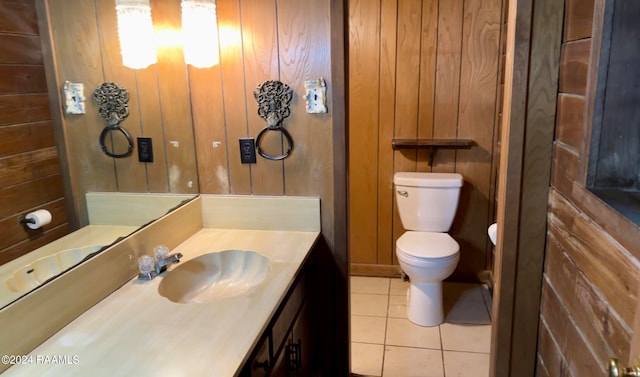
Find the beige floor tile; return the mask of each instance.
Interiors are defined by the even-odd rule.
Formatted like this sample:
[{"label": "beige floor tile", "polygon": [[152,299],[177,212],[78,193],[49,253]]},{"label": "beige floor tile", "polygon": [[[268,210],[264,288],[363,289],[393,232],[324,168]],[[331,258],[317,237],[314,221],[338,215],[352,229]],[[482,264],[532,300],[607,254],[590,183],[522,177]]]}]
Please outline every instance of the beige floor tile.
[{"label": "beige floor tile", "polygon": [[489,369],[490,357],[488,353],[470,353],[462,352],[444,351],[443,353],[445,373],[447,377],[489,377]]},{"label": "beige floor tile", "polygon": [[361,316],[353,315],[355,316],[351,316],[351,341],[354,342],[367,343],[384,344],[385,340],[386,318],[377,317]]},{"label": "beige floor tile", "polygon": [[386,346],[385,350],[383,372],[383,377],[444,377],[442,351],[437,350]]},{"label": "beige floor tile", "polygon": [[492,324],[484,302],[466,301],[462,300],[454,303],[444,303],[445,321],[447,323],[472,324],[482,324],[487,325]]},{"label": "beige floor tile", "polygon": [[351,372],[357,374],[365,376],[382,376],[382,370],[384,350],[384,345],[379,344],[351,343]]},{"label": "beige floor tile", "polygon": [[360,315],[371,316],[386,317],[388,308],[388,295],[363,294],[357,293],[353,293],[351,296],[351,315]]},{"label": "beige floor tile", "polygon": [[351,307],[352,373],[365,376],[404,377],[417,377],[421,376],[436,377],[448,377],[488,377],[491,324],[490,315],[491,297],[486,285],[444,282],[443,288],[446,322],[438,327],[421,327],[410,322],[406,317],[406,292],[410,283],[401,279],[351,277]]},{"label": "beige floor tile", "polygon": [[407,319],[393,318],[389,318],[387,321],[386,344],[390,345],[412,347],[439,349],[441,348],[440,335],[438,326],[430,327],[422,327],[414,324]]},{"label": "beige floor tile", "polygon": [[404,281],[403,279],[396,278],[394,279],[390,279],[390,295],[398,295],[405,296],[408,288],[410,284],[408,281]]},{"label": "beige floor tile", "polygon": [[407,318],[406,307],[406,297],[402,296],[389,296],[389,302],[388,317],[393,318]]},{"label": "beige floor tile", "polygon": [[390,279],[388,278],[364,277],[350,277],[350,287],[351,293],[377,294],[388,295],[389,291]]},{"label": "beige floor tile", "polygon": [[443,282],[443,296],[444,302],[485,302],[482,293],[482,285],[478,284],[448,282]]},{"label": "beige floor tile", "polygon": [[490,352],[491,325],[469,325],[445,323],[439,326],[442,339],[442,345],[444,350],[473,352],[486,353]]}]

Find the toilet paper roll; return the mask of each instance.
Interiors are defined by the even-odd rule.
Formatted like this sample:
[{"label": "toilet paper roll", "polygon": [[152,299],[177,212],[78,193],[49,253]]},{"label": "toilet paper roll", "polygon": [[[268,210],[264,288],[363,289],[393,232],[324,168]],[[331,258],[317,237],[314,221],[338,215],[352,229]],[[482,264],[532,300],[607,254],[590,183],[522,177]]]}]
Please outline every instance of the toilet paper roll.
[{"label": "toilet paper roll", "polygon": [[491,241],[494,245],[496,245],[497,239],[497,223],[493,223],[495,224],[490,225],[488,229],[488,235]]},{"label": "toilet paper roll", "polygon": [[50,223],[52,219],[52,215],[49,211],[44,209],[40,209],[30,213],[25,216],[25,220],[27,220],[26,225],[31,229],[37,229]]}]

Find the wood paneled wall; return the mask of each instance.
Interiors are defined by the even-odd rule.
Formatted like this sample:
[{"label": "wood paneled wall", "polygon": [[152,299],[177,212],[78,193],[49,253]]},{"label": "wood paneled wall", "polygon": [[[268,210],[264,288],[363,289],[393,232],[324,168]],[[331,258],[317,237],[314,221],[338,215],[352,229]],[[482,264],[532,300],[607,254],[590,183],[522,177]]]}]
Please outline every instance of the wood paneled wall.
[{"label": "wood paneled wall", "polygon": [[[0,2],[0,264],[16,258],[40,246],[65,235],[69,232],[65,208],[63,183],[52,118],[49,104],[38,22],[35,4],[29,1],[7,0]],[[27,213],[40,208],[48,209],[53,215],[52,223],[38,230],[30,230],[18,222]]]},{"label": "wood paneled wall", "polygon": [[[393,173],[401,171],[457,172],[464,175],[465,181],[455,222],[450,233],[461,245],[461,260],[454,277],[463,280],[477,280],[476,275],[487,267],[491,248],[486,233],[487,227],[493,219],[495,172],[494,157],[495,129],[499,82],[500,42],[502,26],[502,0],[469,1],[465,0],[430,1],[414,0],[388,0],[370,1],[354,0],[349,2],[349,133],[350,237],[351,261],[354,273],[377,270],[396,263],[394,241],[404,232],[394,204]],[[428,165],[428,151],[391,150],[392,138],[464,138],[473,140],[476,145],[469,150],[437,152],[433,166]]]},{"label": "wood paneled wall", "polygon": [[[221,108],[208,107],[197,113],[205,117],[212,117],[220,111],[226,119],[225,123],[195,120],[196,144],[198,155],[198,169],[201,180],[200,191],[204,193],[219,193],[273,195],[318,195],[322,198],[323,232],[329,239],[333,239],[333,148],[332,109],[326,114],[307,114],[305,110],[304,91],[304,80],[323,77],[327,80],[329,104],[333,98],[331,70],[329,2],[325,0],[314,0],[302,2],[296,0],[248,1],[217,1],[219,25],[221,32],[221,64],[210,71],[199,70],[198,74],[210,74],[218,77],[197,98],[193,87],[207,82],[192,77],[190,81],[194,106],[198,103],[206,106],[206,99],[210,96],[224,99],[215,103]],[[293,137],[295,145],[292,154],[284,160],[272,161],[258,157],[257,165],[240,165],[238,138],[255,137],[267,124],[257,114],[257,106],[253,93],[257,86],[267,80],[279,80],[291,87],[295,93],[291,105],[291,114],[283,123]],[[266,150],[279,151],[282,147],[282,141],[278,133],[269,132],[264,140]],[[226,155],[212,147],[212,142],[220,140],[228,146]],[[190,69],[190,74],[197,70]],[[219,79],[219,84],[213,85]]]},{"label": "wood paneled wall", "polygon": [[[112,1],[60,0],[37,0],[48,6],[49,24],[53,49],[55,82],[51,93],[56,97],[64,80],[84,83],[87,106],[87,115],[60,115],[68,149],[70,175],[80,224],[86,223],[83,194],[88,191],[166,192],[226,194],[289,195],[316,195],[322,198],[323,230],[330,240],[333,230],[333,179],[332,108],[327,115],[305,113],[304,80],[324,77],[327,82],[329,104],[332,98],[329,3],[325,0],[298,1],[294,0],[217,0],[217,11],[220,36],[220,63],[212,68],[200,69],[185,65],[181,45],[164,45],[158,48],[158,63],[142,70],[133,70],[122,66],[117,35],[116,11]],[[267,80],[280,80],[294,89],[290,117],[283,122],[294,139],[295,146],[291,156],[282,161],[272,161],[261,158],[253,165],[241,164],[238,139],[256,136],[267,123],[258,116],[253,92],[258,85]],[[90,95],[104,81],[116,81],[130,92],[130,116],[122,124],[134,138],[141,136],[153,138],[155,160],[152,164],[138,163],[136,153],[127,159],[112,159],[102,154],[97,144],[98,137],[105,124],[97,115],[97,109]],[[180,1],[152,0],[152,17],[157,34],[166,41],[181,28]],[[265,138],[265,147],[274,154],[282,148],[282,139],[271,131]]]},{"label": "wood paneled wall", "polygon": [[547,243],[540,318],[537,376],[568,376],[605,375],[605,367],[610,357],[618,357],[623,365],[627,365],[638,292],[640,246],[640,229],[592,195],[585,187],[592,113],[600,41],[604,0],[566,0],[556,124],[552,186],[549,203]]}]

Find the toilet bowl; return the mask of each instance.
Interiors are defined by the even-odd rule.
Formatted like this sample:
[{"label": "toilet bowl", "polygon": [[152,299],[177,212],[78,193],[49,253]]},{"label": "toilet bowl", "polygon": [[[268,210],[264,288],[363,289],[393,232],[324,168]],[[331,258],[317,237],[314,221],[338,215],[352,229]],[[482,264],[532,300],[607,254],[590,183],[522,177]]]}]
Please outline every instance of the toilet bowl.
[{"label": "toilet bowl", "polygon": [[493,245],[495,246],[497,242],[497,223],[494,223],[490,225],[487,231],[489,237]]},{"label": "toilet bowl", "polygon": [[407,315],[410,321],[421,326],[435,326],[441,324],[444,319],[442,292],[442,281],[453,273],[459,260],[459,244],[446,232],[450,229],[457,207],[460,189],[463,183],[462,175],[453,173],[395,173],[394,178],[398,208],[403,226],[408,230],[396,241],[396,253],[400,266],[411,282],[407,295]]},{"label": "toilet bowl", "polygon": [[396,253],[400,266],[410,279],[410,285],[407,295],[407,316],[413,322],[421,326],[434,326],[443,322],[444,316],[442,290],[442,281],[449,276],[455,269],[459,260],[459,247],[456,241],[446,233],[440,233],[408,231],[399,238],[396,244]]}]

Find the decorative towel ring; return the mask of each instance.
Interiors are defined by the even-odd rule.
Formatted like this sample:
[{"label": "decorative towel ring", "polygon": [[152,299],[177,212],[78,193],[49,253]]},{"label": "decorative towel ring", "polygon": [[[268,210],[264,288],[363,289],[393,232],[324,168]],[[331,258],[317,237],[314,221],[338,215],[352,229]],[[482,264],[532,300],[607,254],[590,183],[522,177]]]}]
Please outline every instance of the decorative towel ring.
[{"label": "decorative towel ring", "polygon": [[[293,148],[293,140],[291,136],[288,132],[284,127],[278,127],[274,128],[266,127],[262,130],[261,130],[256,139],[256,149],[259,155],[267,159],[272,160],[280,160],[286,158],[290,153]],[[260,146],[261,140],[265,133],[270,130],[279,131],[282,133],[285,138],[287,142],[287,151],[280,155],[275,156],[271,155],[265,153]]]},{"label": "decorative towel ring", "polygon": [[[115,158],[123,158],[127,157],[131,155],[133,151],[133,141],[129,133],[122,126],[117,125],[113,127],[111,126],[106,126],[101,132],[99,141],[101,149],[106,155]],[[128,143],[128,147],[126,152],[119,154],[111,153],[106,146],[105,141],[108,134],[112,131],[116,131],[116,130],[122,133],[126,139]]]},{"label": "decorative towel ring", "polygon": [[[106,82],[94,91],[93,95],[99,106],[99,113],[101,117],[107,121],[107,125],[101,132],[99,140],[100,146],[103,152],[108,156],[115,158],[124,158],[130,156],[133,151],[133,141],[129,133],[124,128],[119,125],[129,114],[128,105],[129,95],[126,89],[113,82]],[[120,131],[126,139],[128,143],[128,148],[126,152],[119,154],[113,153],[108,150],[105,143],[106,137],[113,131]]]},{"label": "decorative towel ring", "polygon": [[[256,149],[259,155],[270,160],[281,160],[287,157],[293,149],[293,140],[288,131],[284,128],[282,123],[284,119],[290,115],[289,103],[291,102],[293,92],[291,88],[279,81],[270,80],[260,84],[254,92],[254,96],[258,104],[258,115],[267,121],[267,127],[260,131],[256,139]],[[287,151],[280,155],[270,155],[264,152],[261,147],[261,142],[264,135],[270,130],[274,131],[278,131],[282,133],[287,142]]]}]

